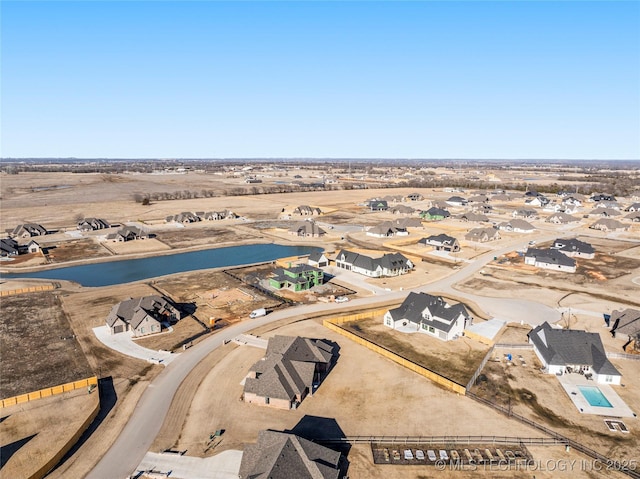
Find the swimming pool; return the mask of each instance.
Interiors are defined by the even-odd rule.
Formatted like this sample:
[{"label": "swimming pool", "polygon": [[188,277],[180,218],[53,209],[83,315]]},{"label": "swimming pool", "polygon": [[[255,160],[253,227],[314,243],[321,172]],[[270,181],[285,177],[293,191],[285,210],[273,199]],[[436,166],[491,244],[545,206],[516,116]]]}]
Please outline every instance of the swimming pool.
[{"label": "swimming pool", "polygon": [[600,407],[605,407],[609,408],[613,407],[611,404],[597,386],[578,386],[578,388],[582,394],[591,406]]}]

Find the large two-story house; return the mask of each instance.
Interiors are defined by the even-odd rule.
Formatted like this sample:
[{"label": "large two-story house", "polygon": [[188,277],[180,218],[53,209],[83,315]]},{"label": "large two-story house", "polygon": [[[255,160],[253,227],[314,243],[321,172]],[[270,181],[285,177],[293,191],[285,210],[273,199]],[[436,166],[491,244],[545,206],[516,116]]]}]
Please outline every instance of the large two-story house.
[{"label": "large two-story house", "polygon": [[338,254],[335,261],[337,267],[348,270],[371,277],[375,277],[396,276],[408,273],[414,266],[411,260],[399,253],[388,253],[379,258],[374,258],[346,250],[342,250]]}]

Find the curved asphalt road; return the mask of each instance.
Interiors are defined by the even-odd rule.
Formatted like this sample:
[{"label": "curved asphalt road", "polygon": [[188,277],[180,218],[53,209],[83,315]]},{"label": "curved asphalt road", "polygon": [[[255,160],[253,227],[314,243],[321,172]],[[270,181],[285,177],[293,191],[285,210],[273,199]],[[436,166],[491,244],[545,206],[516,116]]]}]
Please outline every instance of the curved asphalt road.
[{"label": "curved asphalt road", "polygon": [[[144,392],[127,424],[112,446],[95,467],[86,477],[90,479],[104,479],[125,478],[135,470],[142,460],[160,430],[175,393],[182,382],[195,366],[211,352],[236,336],[261,326],[284,318],[312,313],[351,309],[355,306],[369,307],[376,303],[402,300],[409,291],[395,291],[382,295],[354,300],[346,304],[328,304],[324,303],[302,306],[272,313],[267,316],[245,321],[218,332],[180,355],[157,376]],[[481,269],[496,256],[501,255],[523,246],[527,243],[518,241],[500,249],[483,254],[453,274],[416,290],[424,292],[432,291],[449,292],[461,297],[466,297],[478,303],[487,313],[510,321],[541,322],[545,320],[555,321],[560,316],[557,310],[535,302],[514,299],[490,298],[463,293],[453,289],[452,285],[468,277]],[[541,242],[558,237],[558,232],[548,237],[537,238]]]}]

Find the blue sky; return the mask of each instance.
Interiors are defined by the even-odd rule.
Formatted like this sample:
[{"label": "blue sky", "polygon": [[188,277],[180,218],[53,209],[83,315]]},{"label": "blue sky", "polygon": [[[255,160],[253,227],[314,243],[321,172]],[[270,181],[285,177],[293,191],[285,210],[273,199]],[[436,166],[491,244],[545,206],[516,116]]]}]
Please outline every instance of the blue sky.
[{"label": "blue sky", "polygon": [[640,159],[640,3],[635,1],[301,2],[40,1],[0,1],[2,18],[1,153],[3,157],[220,158],[260,157]]}]

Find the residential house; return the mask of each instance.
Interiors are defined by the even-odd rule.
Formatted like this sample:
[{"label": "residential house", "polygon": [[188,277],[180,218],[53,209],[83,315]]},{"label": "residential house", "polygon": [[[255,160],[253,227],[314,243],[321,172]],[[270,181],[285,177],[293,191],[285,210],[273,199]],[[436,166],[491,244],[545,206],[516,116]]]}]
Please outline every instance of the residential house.
[{"label": "residential house", "polygon": [[571,206],[576,208],[582,206],[583,202],[579,199],[574,196],[568,196],[563,198],[562,202],[564,205]]},{"label": "residential house", "polygon": [[117,232],[106,235],[106,239],[116,242],[123,242],[142,239],[147,239],[149,236],[147,232],[141,229],[134,226],[127,226],[120,228]]},{"label": "residential house", "polygon": [[387,201],[383,200],[376,199],[372,199],[367,201],[366,205],[370,210],[371,211],[387,211],[389,207]]},{"label": "residential house", "polygon": [[396,214],[411,214],[417,211],[413,208],[405,205],[399,205],[392,207],[390,210],[391,213]]},{"label": "residential house", "polygon": [[525,264],[545,269],[550,269],[558,271],[573,273],[576,271],[576,261],[563,253],[556,249],[548,249],[528,248],[525,254]]},{"label": "residential house", "polygon": [[433,235],[429,237],[423,238],[417,242],[419,244],[427,246],[433,246],[435,250],[439,251],[456,252],[460,251],[460,246],[458,240],[455,238],[447,235],[443,233],[438,235]]},{"label": "residential house", "polygon": [[180,319],[180,313],[176,307],[170,300],[165,297],[156,295],[134,298],[130,298],[114,305],[106,319],[106,322],[110,329],[111,334],[116,334],[131,330],[133,337],[139,337],[160,332],[163,323],[168,324],[174,323]]},{"label": "residential house", "polygon": [[624,211],[629,212],[640,212],[640,203],[633,203],[624,210]]},{"label": "residential house", "polygon": [[536,219],[538,215],[536,211],[531,209],[517,209],[513,211],[512,216],[515,218]]},{"label": "residential house", "polygon": [[599,201],[595,206],[596,210],[598,208],[606,208],[611,209],[618,210],[622,209],[621,205],[618,202],[614,201]]},{"label": "residential house", "polygon": [[267,430],[263,430],[258,433],[257,443],[245,446],[242,456],[238,475],[239,479],[293,478],[298,479],[340,479],[346,469],[346,464],[340,452],[335,451],[319,444],[292,434]]},{"label": "residential house", "polygon": [[284,288],[295,292],[306,291],[316,286],[324,284],[324,274],[323,270],[307,264],[302,264],[296,266],[285,268],[279,268],[273,271],[272,275],[269,279],[269,285],[274,288],[279,290]]},{"label": "residential house", "polygon": [[393,329],[400,329],[406,332],[419,332],[428,334],[442,340],[447,341],[463,335],[463,331],[473,320],[463,303],[451,305],[439,297],[424,293],[411,292],[399,307],[386,312],[384,316],[384,324]]},{"label": "residential house", "polygon": [[512,232],[521,233],[532,233],[536,228],[528,222],[519,218],[515,218],[507,222],[500,223],[497,227],[501,230]]},{"label": "residential house", "polygon": [[623,215],[620,211],[610,208],[595,208],[589,212],[590,217],[591,216],[599,216],[605,218]]},{"label": "residential house", "polygon": [[459,219],[466,222],[488,222],[489,218],[483,214],[475,213],[471,212],[467,212],[467,213],[462,214],[457,218]]},{"label": "residential house", "polygon": [[629,308],[628,309],[612,311],[610,321],[613,324],[610,331],[614,338],[618,334],[626,335],[629,342],[634,341],[636,344],[636,349],[640,349],[640,345],[638,344],[640,341],[640,310]]},{"label": "residential house", "polygon": [[409,201],[421,201],[425,198],[424,197],[422,194],[415,192],[406,196],[406,199]]},{"label": "residential house", "polygon": [[613,195],[603,194],[593,194],[589,199],[589,201],[593,202],[608,201],[616,201],[616,199]]},{"label": "residential house", "polygon": [[459,196],[453,196],[446,200],[447,204],[451,206],[457,206],[462,207],[460,206],[465,206],[469,203],[466,199]]},{"label": "residential house", "polygon": [[640,211],[636,211],[638,212],[632,212],[624,216],[624,218],[632,221],[633,222],[640,222]]},{"label": "residential house", "polygon": [[599,334],[580,330],[560,329],[552,328],[547,321],[528,332],[529,343],[533,345],[535,354],[541,362],[546,373],[559,376],[564,374],[577,373],[582,374],[589,378],[593,378],[596,383],[620,385],[621,374],[607,358],[606,353]]},{"label": "residential house", "polygon": [[326,234],[326,231],[318,226],[314,221],[307,220],[294,223],[289,229],[288,233],[295,236],[304,237],[320,237]]},{"label": "residential house", "polygon": [[321,267],[325,267],[329,265],[329,261],[322,251],[313,251],[309,256],[307,262],[309,265],[314,266],[319,268]]},{"label": "residential house", "polygon": [[0,256],[5,257],[10,257],[19,255],[19,247],[17,241],[11,238],[4,238],[0,240]]},{"label": "residential house", "polygon": [[321,213],[321,209],[316,207],[312,207],[307,205],[301,205],[296,207],[293,211],[294,216],[295,215],[300,215],[305,216],[320,215]]},{"label": "residential house", "polygon": [[492,195],[492,200],[495,201],[511,201],[515,198],[514,197],[508,194],[504,193],[499,193],[501,194],[496,194]]},{"label": "residential house", "polygon": [[398,203],[403,201],[403,199],[402,195],[388,195],[381,198],[382,200],[387,201],[388,205],[390,203]]},{"label": "residential house", "polygon": [[485,242],[497,240],[501,237],[499,232],[496,228],[488,227],[483,228],[476,228],[471,230],[465,235],[465,239],[469,241],[480,242]]},{"label": "residential house", "polygon": [[578,257],[588,259],[593,259],[595,255],[595,249],[588,243],[575,239],[567,239],[559,238],[554,241],[553,248],[558,250],[567,256],[572,257]]},{"label": "residential house", "polygon": [[468,199],[469,204],[470,203],[487,203],[491,200],[490,199],[487,195],[483,194],[473,196]]},{"label": "residential house", "polygon": [[581,219],[563,212],[559,212],[551,215],[544,221],[556,224],[567,224],[580,221]]},{"label": "residential house", "polygon": [[401,229],[414,228],[423,228],[422,221],[418,218],[401,218],[394,220],[393,224],[397,228]]},{"label": "residential house", "polygon": [[345,250],[341,250],[338,254],[335,260],[337,267],[355,272],[370,277],[387,277],[400,275],[408,273],[414,266],[411,261],[400,253],[388,253],[379,258],[372,258],[368,256],[352,252]]},{"label": "residential house", "polygon": [[206,212],[202,215],[198,215],[205,220],[211,220],[215,221],[227,219],[235,219],[239,216],[233,212],[229,210],[224,210],[222,211],[218,211]]},{"label": "residential house", "polygon": [[529,206],[542,207],[548,204],[550,200],[544,196],[543,195],[539,195],[534,197],[528,198],[525,201],[525,205]]},{"label": "residential house", "polygon": [[445,209],[434,207],[432,207],[427,210],[421,213],[421,217],[426,220],[435,221],[439,221],[444,219],[450,217],[450,213]]},{"label": "residential house", "polygon": [[614,231],[623,231],[629,228],[628,227],[616,220],[609,218],[601,218],[589,227],[592,229],[595,229],[607,232]]},{"label": "residential house", "polygon": [[30,254],[39,252],[41,249],[40,245],[35,240],[31,240],[26,246],[26,252]]},{"label": "residential house", "polygon": [[485,203],[474,203],[471,208],[472,211],[476,213],[487,214],[493,212],[493,208],[494,207],[489,204]]},{"label": "residential house", "polygon": [[77,229],[85,232],[92,231],[110,228],[111,227],[110,223],[103,219],[99,218],[86,218],[77,223]]},{"label": "residential house", "polygon": [[7,230],[8,233],[11,238],[27,238],[31,237],[45,235],[49,232],[41,225],[33,223],[25,223],[17,226],[13,229]]},{"label": "residential house", "polygon": [[171,215],[166,217],[166,222],[187,223],[192,223],[201,221],[201,217],[191,212],[183,212],[175,215]]},{"label": "residential house", "polygon": [[379,237],[379,238],[384,237],[401,236],[405,236],[409,234],[406,228],[396,226],[393,222],[389,221],[385,221],[375,226],[371,227],[367,230],[366,235],[370,236]]},{"label": "residential house", "polygon": [[282,409],[295,409],[307,395],[313,395],[315,387],[321,383],[336,362],[337,354],[335,346],[326,340],[281,336],[277,335],[269,339],[265,357],[252,366],[245,380],[243,398],[244,402],[267,406]]}]

